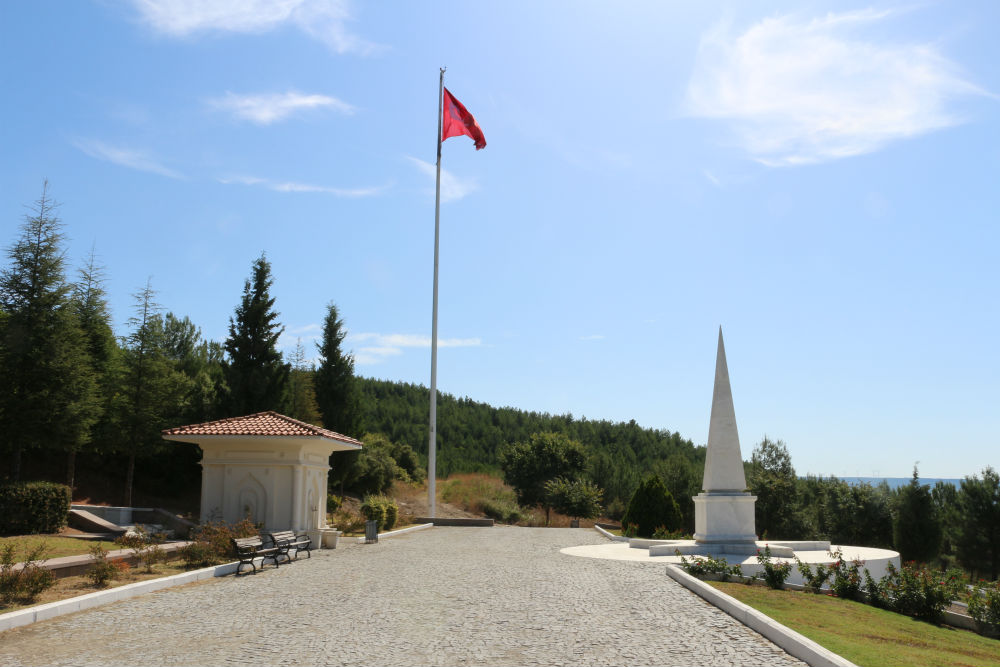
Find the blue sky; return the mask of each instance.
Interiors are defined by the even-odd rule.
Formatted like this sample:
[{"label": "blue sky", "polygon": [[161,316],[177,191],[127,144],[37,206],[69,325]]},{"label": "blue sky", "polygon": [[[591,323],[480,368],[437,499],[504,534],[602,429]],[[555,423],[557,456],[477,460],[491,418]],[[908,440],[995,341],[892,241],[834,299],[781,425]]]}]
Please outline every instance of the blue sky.
[{"label": "blue sky", "polygon": [[994,2],[846,3],[831,2],[579,3],[354,3],[327,0],[107,1],[0,3],[0,242],[8,246],[46,177],[70,236],[69,260],[76,267],[93,247],[104,265],[118,333],[131,313],[131,295],[150,278],[163,308],[191,318],[209,338],[222,340],[253,260],[264,250],[272,263],[286,350],[315,341],[329,300],[342,310],[360,375],[428,384],[438,67],[447,66],[446,84],[479,120],[489,145],[478,153],[465,136],[444,143],[441,255],[439,389],[499,405],[668,428],[703,444],[707,437],[717,332],[723,326],[744,456],[765,435],[786,441],[799,474],[907,476],[916,460],[927,477],[957,477],[1000,465],[1000,356],[997,351],[1000,136],[1000,5]]}]

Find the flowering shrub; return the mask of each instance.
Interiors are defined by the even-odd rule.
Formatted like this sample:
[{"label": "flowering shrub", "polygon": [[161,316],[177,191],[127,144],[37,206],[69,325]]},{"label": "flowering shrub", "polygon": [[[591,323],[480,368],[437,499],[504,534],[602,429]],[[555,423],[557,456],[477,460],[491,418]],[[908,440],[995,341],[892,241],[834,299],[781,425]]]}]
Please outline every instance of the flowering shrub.
[{"label": "flowering shrub", "polygon": [[770,588],[779,590],[783,588],[785,581],[791,573],[791,564],[787,562],[777,563],[772,562],[772,555],[768,544],[763,551],[758,549],[757,554],[758,563],[763,566],[764,570],[762,578]]},{"label": "flowering shrub", "polygon": [[904,564],[900,571],[889,562],[886,575],[876,582],[867,569],[864,571],[865,587],[869,603],[874,606],[933,622],[940,622],[944,610],[955,596],[953,592],[955,588],[954,580],[949,580],[947,573],[936,572],[911,561]]},{"label": "flowering shrub", "polygon": [[831,587],[835,595],[844,599],[857,600],[861,599],[862,583],[861,570],[864,564],[860,559],[854,559],[849,565],[843,560],[842,551],[839,547],[836,551],[828,553],[837,560],[830,566],[833,576],[833,581]]},{"label": "flowering shrub", "polygon": [[818,593],[834,572],[826,565],[821,563],[816,565],[815,573],[808,563],[803,562],[795,557],[797,568],[803,578],[805,588],[811,592]]},{"label": "flowering shrub", "polygon": [[694,576],[702,576],[706,574],[719,574],[722,581],[728,581],[733,576],[742,577],[742,570],[740,565],[729,566],[725,558],[716,559],[711,556],[704,557],[700,556],[695,556],[690,562],[683,556],[681,556],[681,567],[690,574]]},{"label": "flowering shrub", "polygon": [[991,583],[981,581],[968,592],[966,600],[968,605],[969,615],[981,625],[993,626],[993,633],[997,632],[1000,627],[1000,581]]}]

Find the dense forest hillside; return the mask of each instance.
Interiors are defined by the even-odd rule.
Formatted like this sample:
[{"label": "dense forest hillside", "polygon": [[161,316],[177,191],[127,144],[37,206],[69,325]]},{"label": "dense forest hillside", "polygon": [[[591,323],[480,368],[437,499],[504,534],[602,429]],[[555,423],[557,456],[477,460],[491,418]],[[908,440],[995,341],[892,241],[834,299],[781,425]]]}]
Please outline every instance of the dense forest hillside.
[{"label": "dense forest hillside", "polygon": [[[526,441],[533,433],[549,431],[563,433],[582,444],[588,453],[588,476],[605,490],[605,503],[626,502],[644,475],[657,472],[668,481],[668,486],[689,496],[697,493],[706,451],[674,432],[640,427],[633,421],[618,423],[575,418],[570,415],[553,415],[488,404],[439,392],[437,414],[438,444],[438,475],[444,477],[457,472],[499,472],[497,453],[503,444]],[[420,385],[359,377],[359,432],[382,433],[394,441],[408,444],[426,460],[429,404],[429,389]]]}]

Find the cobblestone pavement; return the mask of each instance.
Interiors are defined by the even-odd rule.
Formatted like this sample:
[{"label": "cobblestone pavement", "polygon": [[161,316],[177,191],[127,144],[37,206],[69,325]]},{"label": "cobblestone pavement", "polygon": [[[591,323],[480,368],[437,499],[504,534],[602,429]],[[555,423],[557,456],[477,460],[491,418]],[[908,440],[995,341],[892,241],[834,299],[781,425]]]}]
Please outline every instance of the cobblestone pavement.
[{"label": "cobblestone pavement", "polygon": [[658,565],[575,557],[559,553],[562,547],[603,542],[603,538],[587,529],[435,528],[381,541],[378,545],[341,544],[337,550],[315,552],[311,558],[254,575],[221,578],[153,593],[0,634],[0,665],[217,665],[230,664],[429,665],[802,665],[782,650],[672,581]]}]

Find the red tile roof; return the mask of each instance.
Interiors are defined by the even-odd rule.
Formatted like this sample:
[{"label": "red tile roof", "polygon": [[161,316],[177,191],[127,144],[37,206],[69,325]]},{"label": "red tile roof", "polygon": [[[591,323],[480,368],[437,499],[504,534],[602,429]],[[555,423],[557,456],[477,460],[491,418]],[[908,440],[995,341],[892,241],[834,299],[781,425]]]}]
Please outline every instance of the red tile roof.
[{"label": "red tile roof", "polygon": [[353,438],[291,418],[273,411],[266,411],[245,416],[229,418],[208,422],[165,429],[161,432],[165,436],[206,436],[271,436],[294,437],[321,437],[361,446],[361,442]]}]

